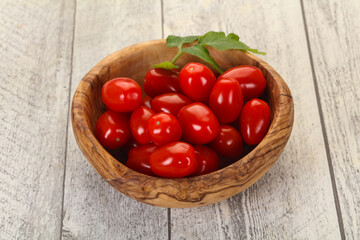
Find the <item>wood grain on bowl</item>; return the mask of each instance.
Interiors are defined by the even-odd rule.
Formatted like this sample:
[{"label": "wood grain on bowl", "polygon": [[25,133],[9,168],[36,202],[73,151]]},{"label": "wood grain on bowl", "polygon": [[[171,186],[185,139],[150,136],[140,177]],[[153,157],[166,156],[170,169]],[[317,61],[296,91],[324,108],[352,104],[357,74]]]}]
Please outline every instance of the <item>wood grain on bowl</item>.
[{"label": "wood grain on bowl", "polygon": [[[268,133],[258,146],[242,159],[227,167],[206,175],[194,177],[175,179],[170,179],[148,176],[134,171],[128,168],[114,158],[103,148],[94,135],[94,127],[97,119],[104,110],[104,106],[101,100],[101,87],[106,81],[115,77],[128,77],[132,78],[142,85],[146,72],[152,67],[150,65],[171,59],[176,53],[176,49],[167,48],[164,40],[156,40],[133,45],[110,55],[97,64],[81,81],[74,95],[71,112],[74,134],[80,148],[93,167],[108,183],[121,192],[139,201],[149,204],[164,207],[195,207],[214,203],[228,198],[244,190],[256,181],[268,171],[279,157],[289,139],[293,123],[294,110],[291,93],[286,84],[273,68],[263,61],[251,54],[236,50],[219,51],[209,47],[210,53],[215,60],[224,70],[239,65],[252,65],[261,69],[267,81],[267,92],[268,100],[271,110],[271,123]],[[198,58],[188,55],[183,55],[177,63],[182,67],[187,63],[192,61],[201,62]]]}]

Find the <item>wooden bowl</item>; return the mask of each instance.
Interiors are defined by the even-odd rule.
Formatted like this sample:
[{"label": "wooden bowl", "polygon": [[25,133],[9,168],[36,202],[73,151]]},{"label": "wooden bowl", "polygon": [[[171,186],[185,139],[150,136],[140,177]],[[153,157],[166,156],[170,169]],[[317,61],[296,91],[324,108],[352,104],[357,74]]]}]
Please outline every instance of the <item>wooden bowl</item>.
[{"label": "wooden bowl", "polygon": [[[292,129],[294,113],[293,100],[289,88],[275,70],[265,62],[251,54],[236,50],[219,51],[213,48],[209,48],[210,53],[221,68],[225,70],[238,65],[252,65],[261,69],[267,81],[267,92],[268,100],[271,110],[271,125],[264,139],[247,155],[231,165],[212,173],[195,177],[172,179],[148,176],[137,172],[130,169],[118,161],[104,149],[95,136],[94,129],[97,119],[105,109],[101,99],[101,87],[107,81],[116,77],[130,77],[142,85],[146,73],[153,64],[172,59],[175,55],[177,49],[166,47],[165,40],[154,40],[133,45],[125,48],[104,58],[86,74],[78,86],[73,99],[71,113],[73,130],[77,142],[84,155],[95,169],[109,184],[122,193],[138,201],[152,205],[175,208],[195,207],[210,204],[224,200],[242,191],[254,183],[271,168],[283,150],[289,138]],[[184,54],[177,62],[181,67],[190,62],[202,62],[198,58]]]}]

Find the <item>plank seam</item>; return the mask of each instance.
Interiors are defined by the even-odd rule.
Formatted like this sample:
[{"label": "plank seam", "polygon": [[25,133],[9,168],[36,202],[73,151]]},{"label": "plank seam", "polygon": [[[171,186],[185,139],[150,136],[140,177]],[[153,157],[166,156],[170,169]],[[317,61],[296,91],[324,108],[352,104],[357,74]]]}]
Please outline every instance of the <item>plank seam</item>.
[{"label": "plank seam", "polygon": [[164,15],[163,4],[163,0],[161,0],[161,22],[162,34],[162,38],[164,38]]},{"label": "plank seam", "polygon": [[77,1],[75,0],[74,0],[74,4],[73,23],[73,34],[71,52],[71,57],[70,66],[71,64],[69,82],[68,103],[68,112],[67,116],[66,133],[65,151],[64,162],[64,171],[63,175],[62,192],[63,190],[62,199],[61,213],[60,232],[60,240],[62,240],[63,232],[64,209],[65,189],[66,169],[67,152],[68,148],[68,137],[70,117],[71,105],[71,91],[72,81],[73,63],[74,43],[75,36],[76,16],[76,5]]},{"label": "plank seam", "polygon": [[308,50],[309,58],[311,66],[312,74],[314,85],[317,102],[321,125],[323,135],[323,139],[325,144],[326,153],[328,164],[331,180],[332,185],[335,204],[337,215],[341,239],[344,240],[346,239],[344,231],[344,227],[339,199],[335,178],[335,176],[331,158],[329,146],[327,133],[326,131],[324,119],[323,112],[320,100],[320,96],[317,79],[314,66],[311,47],[307,25],[306,17],[305,13],[303,0],[300,0],[301,7],[304,26]]},{"label": "plank seam", "polygon": [[[168,227],[168,240],[171,240],[171,210],[169,207],[167,210]],[[161,6],[161,20],[162,38],[164,38],[164,15],[163,0],[160,0]]]},{"label": "plank seam", "polygon": [[167,212],[168,218],[168,240],[171,240],[171,210],[169,207]]}]

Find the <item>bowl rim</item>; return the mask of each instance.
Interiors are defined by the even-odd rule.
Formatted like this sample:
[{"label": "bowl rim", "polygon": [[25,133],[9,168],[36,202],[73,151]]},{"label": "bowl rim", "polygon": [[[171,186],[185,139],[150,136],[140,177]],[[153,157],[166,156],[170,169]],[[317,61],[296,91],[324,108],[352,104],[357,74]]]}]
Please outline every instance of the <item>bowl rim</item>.
[{"label": "bowl rim", "polygon": [[[76,140],[80,148],[88,160],[95,169],[106,181],[110,183],[117,180],[126,181],[131,185],[138,185],[140,181],[133,181],[134,175],[147,182],[156,181],[158,186],[167,185],[169,181],[173,183],[182,184],[186,184],[209,180],[216,177],[226,175],[229,169],[244,167],[253,159],[257,150],[263,148],[270,136],[277,133],[274,130],[278,131],[278,125],[284,121],[289,121],[289,127],[284,131],[287,131],[284,141],[284,148],[289,138],[293,126],[294,111],[293,102],[291,93],[285,82],[280,76],[271,66],[261,59],[247,52],[242,52],[254,61],[256,67],[260,68],[266,77],[269,73],[278,87],[280,85],[278,97],[274,100],[276,105],[271,123],[267,133],[260,143],[246,155],[232,164],[216,171],[204,175],[180,178],[165,178],[147,175],[134,171],[114,158],[101,144],[97,139],[90,123],[89,117],[86,112],[86,107],[83,99],[84,90],[88,92],[94,87],[95,81],[99,81],[99,76],[101,71],[108,71],[110,67],[109,65],[114,59],[118,59],[120,55],[124,56],[130,52],[140,48],[149,47],[155,44],[165,44],[166,39],[158,39],[135,44],[124,48],[107,56],[94,66],[84,77],[80,82],[74,94],[72,102],[71,113],[72,126]],[[289,108],[289,114],[279,114],[280,110],[285,107]],[[272,165],[259,177],[245,187],[246,188],[255,182],[270,169]],[[125,190],[117,189],[133,198],[135,197],[130,195]],[[146,202],[146,199],[134,198],[138,200]],[[205,190],[211,189],[210,184],[207,188],[205,184]],[[103,154],[94,154],[96,151]],[[245,183],[238,183],[243,185]]]}]

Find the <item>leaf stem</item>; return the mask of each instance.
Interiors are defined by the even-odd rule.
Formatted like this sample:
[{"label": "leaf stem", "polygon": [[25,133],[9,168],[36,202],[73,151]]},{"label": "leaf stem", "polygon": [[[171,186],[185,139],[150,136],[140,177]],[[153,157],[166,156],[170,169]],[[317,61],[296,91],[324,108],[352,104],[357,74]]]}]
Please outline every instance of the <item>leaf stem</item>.
[{"label": "leaf stem", "polygon": [[217,71],[221,74],[225,73],[224,72],[217,64],[213,65],[212,63],[212,65],[215,69]]},{"label": "leaf stem", "polygon": [[183,53],[181,50],[181,47],[178,52],[172,60],[173,61],[171,61],[174,65],[175,63]]}]

